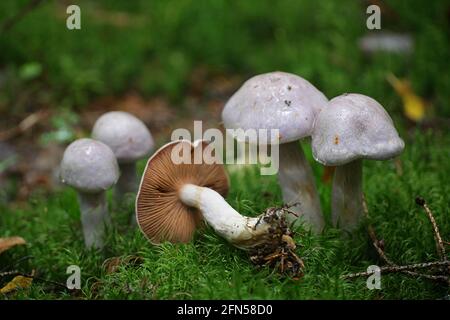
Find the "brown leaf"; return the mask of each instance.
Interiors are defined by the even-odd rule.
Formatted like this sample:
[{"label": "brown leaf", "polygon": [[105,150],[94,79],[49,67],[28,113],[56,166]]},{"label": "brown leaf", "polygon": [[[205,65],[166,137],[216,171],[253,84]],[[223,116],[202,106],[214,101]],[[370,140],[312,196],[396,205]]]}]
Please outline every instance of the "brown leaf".
[{"label": "brown leaf", "polygon": [[108,274],[110,274],[116,272],[121,263],[122,260],[121,257],[113,257],[104,261],[103,266]]},{"label": "brown leaf", "polygon": [[111,257],[104,261],[103,266],[108,274],[110,274],[116,272],[121,265],[136,265],[141,264],[143,260],[142,257],[131,255],[130,256],[122,257]]},{"label": "brown leaf", "polygon": [[[26,289],[30,287],[32,283],[33,279],[32,277],[28,277],[20,275],[19,275],[15,277],[2,288],[0,289],[0,293],[5,294],[7,294],[19,289]],[[35,275],[34,274],[34,271],[33,271],[31,276]]]},{"label": "brown leaf", "polygon": [[18,245],[22,245],[26,244],[26,242],[22,237],[14,236],[15,237],[1,238],[0,239],[0,254],[9,249],[13,247]]}]

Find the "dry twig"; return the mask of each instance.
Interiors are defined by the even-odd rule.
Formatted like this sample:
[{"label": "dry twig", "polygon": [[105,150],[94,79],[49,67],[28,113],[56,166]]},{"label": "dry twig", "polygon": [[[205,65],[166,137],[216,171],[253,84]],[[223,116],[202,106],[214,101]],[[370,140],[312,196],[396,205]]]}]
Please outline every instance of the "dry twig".
[{"label": "dry twig", "polygon": [[[384,241],[377,238],[373,227],[369,224],[368,232],[374,247],[382,261],[383,261],[388,265],[380,268],[380,272],[390,273],[401,272],[410,275],[410,276],[421,277],[431,280],[445,281],[446,283],[450,284],[450,279],[448,275],[420,273],[412,270],[424,268],[433,268],[447,266],[448,273],[450,274],[450,262],[447,257],[444,244],[448,244],[448,242],[442,240],[437,224],[431,211],[423,198],[416,198],[416,203],[424,208],[433,227],[438,253],[441,257],[442,261],[428,262],[405,265],[398,265],[387,257],[384,251]],[[343,278],[348,279],[364,276],[369,276],[374,272],[360,272],[358,273],[353,273],[342,276]],[[365,197],[363,195],[363,209],[366,216],[368,216],[368,209]]]},{"label": "dry twig", "polygon": [[[375,232],[372,226],[370,225],[369,224],[368,231],[373,245],[380,257],[386,264],[392,267],[399,267],[399,266],[389,259],[386,255],[383,249],[384,246],[379,244],[382,244],[383,242],[377,239]],[[448,280],[446,279],[448,278],[444,277],[443,278],[432,275],[417,272],[408,270],[398,270],[400,271],[411,276],[421,277],[426,278],[432,280]]]},{"label": "dry twig", "polygon": [[[400,272],[408,270],[413,270],[417,269],[437,267],[442,266],[446,266],[450,265],[449,262],[439,261],[432,262],[428,262],[405,265],[398,266],[398,265],[380,267],[380,273],[393,273]],[[357,273],[353,273],[349,274],[343,276],[343,278],[353,278],[363,276],[368,276],[374,273],[372,272],[361,272]],[[432,279],[438,280],[442,280],[449,281],[448,277],[440,275],[427,275],[432,277]]]},{"label": "dry twig", "polygon": [[45,118],[48,114],[48,112],[41,110],[40,110],[29,115],[25,118],[16,126],[12,128],[6,130],[2,132],[0,132],[0,141],[5,141],[24,133],[33,127],[39,122]]},{"label": "dry twig", "polygon": [[438,253],[443,261],[447,261],[448,259],[446,255],[446,252],[445,247],[436,222],[434,217],[430,209],[423,198],[417,196],[416,200],[416,204],[417,204],[424,208],[425,211],[433,227],[434,234],[436,242],[437,248]]}]

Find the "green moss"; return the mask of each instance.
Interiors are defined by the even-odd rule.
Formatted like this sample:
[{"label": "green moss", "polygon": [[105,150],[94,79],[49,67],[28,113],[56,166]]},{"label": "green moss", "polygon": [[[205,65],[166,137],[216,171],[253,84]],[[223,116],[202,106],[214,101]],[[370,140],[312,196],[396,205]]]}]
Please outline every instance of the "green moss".
[{"label": "green moss", "polygon": [[[25,209],[14,209],[2,204],[0,219],[0,232],[1,236],[20,235],[27,239],[27,246],[11,249],[0,256],[0,266],[6,266],[26,255],[34,257],[18,267],[26,272],[35,269],[41,277],[65,283],[67,267],[72,264],[80,265],[82,274],[82,292],[75,297],[85,299],[252,299],[410,299],[441,298],[448,294],[448,288],[441,284],[396,274],[382,276],[382,290],[370,290],[366,289],[366,279],[342,280],[340,276],[349,272],[365,271],[370,264],[381,264],[368,241],[366,232],[363,227],[350,238],[342,238],[337,230],[328,227],[324,234],[318,237],[300,229],[296,240],[299,244],[298,253],[306,263],[306,275],[299,281],[284,279],[266,269],[258,269],[250,263],[245,253],[231,246],[219,237],[209,228],[199,231],[191,243],[182,245],[165,244],[153,247],[138,231],[128,229],[126,225],[131,207],[114,209],[112,213],[116,228],[110,232],[107,246],[103,252],[88,251],[84,249],[75,193],[68,188],[47,198],[37,195],[31,199]],[[438,259],[431,226],[422,210],[415,205],[414,198],[419,195],[425,198],[433,211],[444,238],[448,239],[450,226],[448,173],[450,169],[447,146],[450,142],[450,134],[415,133],[406,142],[407,147],[400,158],[403,174],[399,175],[393,161],[366,161],[364,165],[364,189],[369,207],[370,219],[379,237],[384,239],[386,253],[392,260],[404,264]],[[267,207],[281,204],[281,195],[275,176],[260,176],[257,168],[231,172],[231,191],[226,201],[246,215],[256,215]],[[73,298],[69,291],[61,291],[50,284],[36,280],[30,290],[18,293],[15,298]],[[131,255],[142,256],[141,264],[122,264],[116,272],[108,274],[103,264],[108,257],[126,257]],[[329,210],[330,185],[319,183],[319,189],[325,212]],[[322,168],[315,162],[314,169],[318,182]],[[115,207],[111,193],[109,194],[110,206]]]}]

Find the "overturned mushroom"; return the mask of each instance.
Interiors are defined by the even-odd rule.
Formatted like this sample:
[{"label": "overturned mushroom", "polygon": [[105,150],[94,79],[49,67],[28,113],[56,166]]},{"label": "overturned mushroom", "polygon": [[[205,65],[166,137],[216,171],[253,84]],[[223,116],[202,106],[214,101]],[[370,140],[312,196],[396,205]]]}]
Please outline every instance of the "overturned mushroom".
[{"label": "overturned mushroom", "polygon": [[[246,217],[241,215],[228,204],[223,197],[228,193],[228,178],[223,166],[214,162],[212,157],[203,152],[206,142],[199,141],[194,144],[184,140],[167,144],[157,151],[148,161],[140,186],[136,201],[136,219],[141,230],[152,243],[160,243],[165,241],[178,242],[188,242],[192,237],[195,230],[203,219],[221,236],[236,247],[249,251],[254,262],[260,264],[282,259],[285,264],[283,272],[292,273],[298,276],[301,272],[303,266],[300,259],[294,254],[295,245],[291,237],[291,232],[286,224],[284,210],[268,210],[258,217]],[[196,152],[200,153],[202,163],[195,164],[193,160]],[[276,255],[264,261],[264,258],[276,252]],[[179,158],[189,159],[181,164]]]},{"label": "overturned mushroom", "polygon": [[86,247],[100,248],[104,245],[105,226],[110,225],[110,218],[108,213],[105,195],[105,191],[115,184],[119,176],[119,171],[117,162],[113,153],[109,147],[101,142],[90,139],[79,139],[70,144],[65,151],[63,157],[61,164],[61,176],[62,182],[72,187],[78,191],[78,196],[80,205],[81,219]]},{"label": "overturned mushroom", "polygon": [[[328,104],[328,99],[319,90],[306,80],[296,75],[283,72],[272,72],[258,75],[246,81],[236,93],[227,102],[222,112],[222,119],[226,129],[268,129],[279,129],[279,141],[268,141],[272,144],[280,143],[279,169],[278,176],[280,186],[282,190],[284,202],[289,204],[300,202],[299,206],[294,209],[316,232],[320,232],[324,226],[324,221],[312,171],[298,140],[310,136],[316,114]],[[261,143],[257,141],[246,141],[250,143]]]},{"label": "overturned mushroom", "polygon": [[313,156],[319,162],[328,166],[337,166],[334,176],[332,191],[332,219],[334,224],[348,231],[354,229],[359,223],[363,213],[362,200],[362,159],[383,160],[392,158],[400,154],[404,148],[404,143],[398,134],[389,115],[379,103],[370,97],[359,94],[345,94],[331,99],[329,105],[318,114],[312,138]]}]

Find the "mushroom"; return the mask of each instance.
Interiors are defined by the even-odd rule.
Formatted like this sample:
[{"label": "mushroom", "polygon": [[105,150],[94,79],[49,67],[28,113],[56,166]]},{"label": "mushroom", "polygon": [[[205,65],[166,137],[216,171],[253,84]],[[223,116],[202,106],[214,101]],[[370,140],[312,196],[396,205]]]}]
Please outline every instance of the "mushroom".
[{"label": "mushroom", "polygon": [[118,161],[121,173],[119,180],[116,187],[116,195],[120,198],[127,193],[132,193],[136,192],[138,183],[136,169],[136,161],[149,155],[153,147],[154,143],[152,136],[148,129],[142,121],[129,113],[121,111],[112,111],[104,114],[98,118],[94,125],[92,132],[92,138],[101,141],[109,146],[114,153]]},{"label": "mushroom", "polygon": [[[230,206],[223,197],[227,194],[229,186],[228,176],[222,165],[212,162],[213,157],[206,155],[204,151],[202,155],[204,161],[200,164],[184,163],[175,164],[174,157],[178,157],[180,150],[190,153],[189,158],[193,158],[195,152],[200,152],[208,144],[204,141],[197,141],[193,144],[185,139],[169,143],[162,147],[149,159],[142,178],[136,201],[136,219],[141,230],[152,243],[160,243],[164,241],[179,242],[187,242],[191,240],[194,232],[203,219],[221,236],[236,247],[248,250],[264,244],[270,244],[274,242],[270,228],[274,228],[280,223],[281,211],[270,214],[266,213],[258,217],[249,217],[243,216]],[[266,221],[265,216],[277,216],[273,221]]]},{"label": "mushroom", "polygon": [[359,94],[345,94],[332,99],[327,107],[322,110],[317,116],[312,139],[313,156],[320,163],[327,166],[337,166],[334,176],[332,190],[332,216],[333,224],[351,232],[359,223],[363,212],[362,203],[362,159],[384,160],[392,158],[400,154],[404,148],[404,142],[399,136],[389,115],[383,107],[375,100],[367,96]]},{"label": "mushroom", "polygon": [[80,207],[82,224],[85,243],[86,247],[100,248],[104,245],[105,227],[111,223],[107,208],[105,191],[115,184],[119,176],[119,171],[117,162],[113,152],[108,146],[99,141],[84,138],[75,141],[68,146],[63,155],[60,174],[62,182],[72,187],[78,191],[78,196]]},{"label": "mushroom", "polygon": [[[323,229],[324,221],[312,171],[299,143],[300,139],[310,136],[316,114],[328,103],[327,97],[304,78],[291,74],[282,72],[273,72],[255,76],[245,82],[237,92],[227,102],[222,113],[222,119],[226,129],[241,129],[245,130],[252,129],[279,129],[278,141],[268,140],[272,144],[280,143],[280,153],[278,179],[283,195],[284,203],[297,203],[301,205],[293,209],[300,216],[318,233]],[[251,137],[246,137],[249,143],[259,143]]]}]

